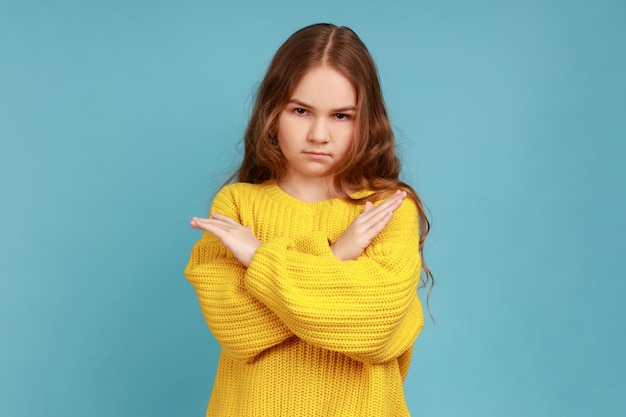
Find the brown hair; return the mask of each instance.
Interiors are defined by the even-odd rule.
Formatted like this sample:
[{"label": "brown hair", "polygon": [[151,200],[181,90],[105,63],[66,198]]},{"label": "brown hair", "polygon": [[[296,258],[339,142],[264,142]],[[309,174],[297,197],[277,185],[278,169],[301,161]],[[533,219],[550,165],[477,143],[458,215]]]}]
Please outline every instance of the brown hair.
[{"label": "brown hair", "polygon": [[[299,81],[311,69],[324,65],[336,70],[351,81],[356,91],[357,101],[355,116],[355,137],[344,161],[338,165],[333,178],[335,189],[346,200],[360,204],[367,200],[374,201],[389,195],[398,189],[404,189],[417,206],[420,225],[419,251],[422,256],[423,275],[421,279],[423,288],[430,284],[429,297],[434,279],[423,258],[423,246],[430,229],[430,223],[421,201],[415,191],[407,184],[399,180],[400,164],[395,152],[395,139],[384,102],[376,66],[367,48],[358,36],[349,28],[322,23],[308,26],[296,32],[285,41],[275,54],[259,87],[250,120],[244,136],[244,156],[241,166],[232,178],[242,182],[259,183],[272,179],[279,180],[285,173],[284,158],[276,140],[277,125],[279,116],[286,106]],[[356,199],[349,196],[349,190],[368,189],[374,193],[364,198]]]}]

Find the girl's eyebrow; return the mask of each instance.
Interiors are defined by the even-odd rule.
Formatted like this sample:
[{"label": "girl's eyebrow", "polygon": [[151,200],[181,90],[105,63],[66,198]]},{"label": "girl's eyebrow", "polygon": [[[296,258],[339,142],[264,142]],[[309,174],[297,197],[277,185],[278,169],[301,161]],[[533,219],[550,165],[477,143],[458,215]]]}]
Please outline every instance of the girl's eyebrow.
[{"label": "girl's eyebrow", "polygon": [[[337,113],[349,111],[355,111],[357,106],[349,105],[330,110],[334,113]],[[291,104],[295,104],[302,107],[307,108],[314,108],[314,106],[308,104],[296,99],[292,99],[287,103]]]}]

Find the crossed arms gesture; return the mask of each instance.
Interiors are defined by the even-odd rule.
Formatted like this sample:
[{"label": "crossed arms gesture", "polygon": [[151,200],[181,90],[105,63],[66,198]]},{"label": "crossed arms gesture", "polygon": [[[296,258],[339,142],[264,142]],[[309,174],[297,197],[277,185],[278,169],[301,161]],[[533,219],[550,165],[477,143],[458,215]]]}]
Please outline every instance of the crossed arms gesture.
[{"label": "crossed arms gesture", "polygon": [[[394,213],[401,205],[407,194],[403,191],[398,191],[375,207],[370,201],[366,202],[362,213],[358,215],[339,238],[331,245],[331,249],[336,258],[342,261],[357,259],[369,245],[374,238],[381,232],[391,219]],[[262,244],[251,231],[250,226],[244,226],[227,216],[212,212],[209,218],[203,218],[193,217],[190,223],[191,227],[211,233],[221,241],[247,269],[256,251]]]}]

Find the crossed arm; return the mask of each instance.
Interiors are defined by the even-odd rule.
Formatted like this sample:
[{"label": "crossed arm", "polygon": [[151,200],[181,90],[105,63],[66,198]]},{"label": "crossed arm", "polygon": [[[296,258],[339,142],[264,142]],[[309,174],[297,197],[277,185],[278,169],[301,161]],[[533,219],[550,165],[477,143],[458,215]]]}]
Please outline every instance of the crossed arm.
[{"label": "crossed arm", "polygon": [[[330,247],[325,237],[319,232],[292,238],[278,238],[262,245],[249,228],[237,223],[236,213],[220,209],[223,214],[213,213],[209,219],[194,218],[191,222],[192,227],[205,231],[203,238],[195,247],[186,274],[196,289],[207,323],[226,353],[237,359],[251,361],[260,352],[285,340],[293,335],[326,349],[340,351],[362,362],[380,362],[399,356],[411,346],[423,323],[423,316],[416,290],[420,262],[415,238],[418,231],[411,204],[403,208],[401,217],[385,230],[407,195],[399,191],[377,206],[367,202],[363,211]],[[203,251],[211,251],[210,262],[199,260]],[[385,237],[370,245],[383,230]],[[259,250],[258,260],[251,262]],[[330,261],[334,257],[345,262]]]},{"label": "crossed arm", "polygon": [[[366,202],[363,213],[356,217],[343,234],[331,245],[331,249],[336,258],[342,261],[357,259],[377,235],[381,232],[391,219],[395,210],[399,208],[407,193],[403,191],[398,191],[375,208],[371,202]],[[252,233],[249,226],[244,226],[227,216],[212,212],[210,218],[192,218],[190,223],[191,227],[211,233],[217,237],[234,255],[247,269],[261,243]]]}]

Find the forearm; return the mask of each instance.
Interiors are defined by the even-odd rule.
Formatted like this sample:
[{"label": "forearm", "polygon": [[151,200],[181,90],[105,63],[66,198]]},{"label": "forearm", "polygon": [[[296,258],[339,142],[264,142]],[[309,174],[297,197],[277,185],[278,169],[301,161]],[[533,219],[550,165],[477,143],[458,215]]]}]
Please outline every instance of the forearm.
[{"label": "forearm", "polygon": [[264,350],[282,342],[293,335],[277,316],[258,300],[252,297],[243,286],[243,278],[245,271],[242,265],[214,241],[203,239],[194,247],[185,275],[196,291],[201,309],[209,328],[227,354],[235,359],[249,361]]},{"label": "forearm", "polygon": [[323,234],[314,232],[312,235],[295,239],[279,238],[266,243],[257,252],[244,278],[246,289],[280,318],[283,323],[300,338],[323,348],[341,352],[363,362],[382,362],[398,356],[412,344],[423,324],[423,318],[416,292],[420,268],[419,255],[416,250],[384,255],[384,249],[379,246],[374,258],[366,255],[355,261],[340,262],[334,257]]}]

